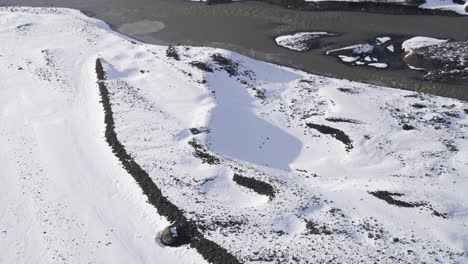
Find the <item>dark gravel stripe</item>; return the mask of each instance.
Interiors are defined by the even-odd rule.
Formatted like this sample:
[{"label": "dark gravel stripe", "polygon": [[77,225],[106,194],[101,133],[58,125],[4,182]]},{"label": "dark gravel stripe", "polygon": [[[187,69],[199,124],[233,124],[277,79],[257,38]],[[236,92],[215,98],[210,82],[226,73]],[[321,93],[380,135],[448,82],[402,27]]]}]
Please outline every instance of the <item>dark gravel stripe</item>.
[{"label": "dark gravel stripe", "polygon": [[197,226],[186,218],[181,210],[162,195],[161,191],[158,187],[152,180],[146,171],[141,168],[126,151],[124,147],[119,141],[115,132],[115,125],[110,101],[109,92],[106,86],[106,74],[100,59],[96,59],[96,70],[101,99],[103,105],[105,116],[105,137],[113,152],[121,162],[125,170],[134,178],[141,188],[143,192],[148,198],[148,202],[156,208],[159,214],[167,217],[169,221],[174,222],[174,226],[177,226],[178,233],[182,233],[187,238],[187,242],[201,254],[205,259],[211,263],[228,264],[236,264],[241,262],[225,249],[213,242],[204,238],[204,237],[198,230]]}]

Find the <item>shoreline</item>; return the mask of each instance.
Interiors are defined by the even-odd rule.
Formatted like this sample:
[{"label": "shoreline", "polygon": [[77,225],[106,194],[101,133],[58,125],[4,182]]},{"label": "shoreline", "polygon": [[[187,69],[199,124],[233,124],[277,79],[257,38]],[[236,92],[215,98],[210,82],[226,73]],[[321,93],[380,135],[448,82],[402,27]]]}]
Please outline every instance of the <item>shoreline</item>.
[{"label": "shoreline", "polygon": [[[461,100],[468,101],[468,91],[465,83],[443,82],[433,82],[422,80],[423,73],[404,68],[395,70],[359,69],[343,65],[332,58],[323,55],[327,50],[361,43],[377,37],[397,34],[405,36],[423,36],[454,39],[460,41],[468,40],[468,32],[462,29],[468,27],[468,18],[461,16],[404,15],[388,15],[362,12],[302,11],[293,10],[269,3],[253,1],[208,5],[204,3],[184,1],[169,2],[165,0],[154,1],[150,7],[142,9],[130,9],[122,3],[116,3],[111,9],[105,4],[110,0],[101,0],[91,5],[87,4],[45,0],[37,1],[21,0],[13,5],[55,6],[78,9],[86,14],[104,21],[114,30],[146,43],[162,45],[185,45],[201,47],[210,47],[228,49],[252,58],[288,67],[323,76],[344,79],[382,86],[392,87],[437,95]],[[339,37],[324,43],[324,48],[302,53],[293,52],[277,46],[274,40],[275,36],[300,31],[323,31],[340,33]],[[135,3],[136,7],[145,0],[139,0]]]}]

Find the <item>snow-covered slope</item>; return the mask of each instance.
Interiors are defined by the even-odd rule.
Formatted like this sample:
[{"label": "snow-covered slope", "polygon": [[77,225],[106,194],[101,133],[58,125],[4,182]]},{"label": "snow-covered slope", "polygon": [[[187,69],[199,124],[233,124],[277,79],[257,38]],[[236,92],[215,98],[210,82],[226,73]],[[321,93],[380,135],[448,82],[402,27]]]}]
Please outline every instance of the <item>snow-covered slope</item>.
[{"label": "snow-covered slope", "polygon": [[103,23],[85,17],[76,11],[47,9],[17,9],[1,8],[0,13],[0,157],[0,264],[45,263],[156,263],[203,263],[203,258],[192,249],[185,247],[174,249],[164,247],[155,241],[158,233],[169,224],[167,220],[158,215],[156,209],[146,203],[146,198],[131,177],[123,170],[104,139],[104,117],[95,78],[94,61],[98,53],[123,40],[109,33]]},{"label": "snow-covered slope", "polygon": [[[152,262],[168,263],[201,262],[201,258],[190,248],[165,248],[154,238],[168,223],[148,205],[130,175],[123,170],[104,140],[104,116],[99,100],[109,101],[117,138],[131,157],[151,178],[162,193],[205,238],[220,246],[241,262],[317,263],[334,262],[460,263],[468,261],[468,194],[464,191],[468,185],[468,104],[457,100],[323,77],[258,61],[224,50],[208,48],[154,46],[136,42],[111,31],[102,23],[71,10],[55,9],[1,8],[0,34],[1,94],[0,98],[2,193],[0,204],[0,263],[53,262],[63,257],[63,263],[129,263]],[[106,73],[102,85],[108,93],[99,94],[95,69],[98,58]]]}]

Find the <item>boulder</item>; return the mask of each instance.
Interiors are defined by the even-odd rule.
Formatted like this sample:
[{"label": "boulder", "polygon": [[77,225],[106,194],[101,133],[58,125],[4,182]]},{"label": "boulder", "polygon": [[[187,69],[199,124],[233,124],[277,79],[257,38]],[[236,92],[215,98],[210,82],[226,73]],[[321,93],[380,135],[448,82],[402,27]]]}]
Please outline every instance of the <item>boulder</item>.
[{"label": "boulder", "polygon": [[172,225],[167,227],[162,231],[160,236],[160,240],[164,245],[173,247],[177,247],[181,245],[190,243],[190,239],[188,233],[187,228],[181,225]]}]

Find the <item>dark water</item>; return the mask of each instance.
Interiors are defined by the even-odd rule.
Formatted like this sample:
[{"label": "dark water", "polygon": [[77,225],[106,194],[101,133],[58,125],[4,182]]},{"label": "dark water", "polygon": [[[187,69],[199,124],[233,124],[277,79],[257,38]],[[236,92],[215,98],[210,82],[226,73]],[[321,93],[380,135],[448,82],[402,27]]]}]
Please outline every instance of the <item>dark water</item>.
[{"label": "dark water", "polygon": [[[340,63],[334,58],[322,55],[325,50],[363,42],[379,36],[392,35],[418,35],[459,40],[468,40],[468,17],[459,17],[375,14],[358,12],[313,12],[295,11],[271,5],[255,2],[247,2],[208,6],[204,4],[179,0],[13,0],[0,0],[0,5],[50,6],[75,8],[82,10],[93,16],[106,21],[119,31],[143,41],[156,44],[182,44],[200,46],[209,46],[230,49],[251,57],[301,69],[322,75],[430,93],[468,101],[468,83],[436,83],[422,80],[422,73],[408,69],[394,70],[386,70],[358,67],[350,67]],[[278,47],[273,40],[276,35],[294,32],[295,31],[325,31],[341,33],[340,37],[327,39],[321,49],[305,53],[299,53]]]}]

